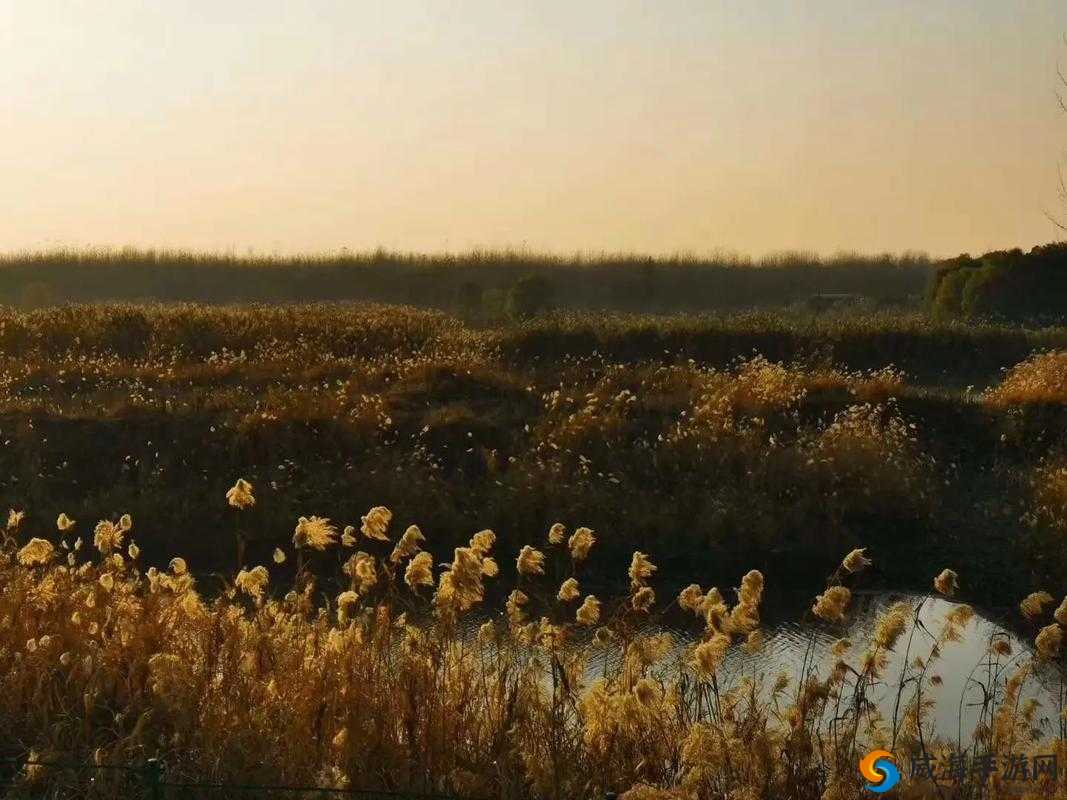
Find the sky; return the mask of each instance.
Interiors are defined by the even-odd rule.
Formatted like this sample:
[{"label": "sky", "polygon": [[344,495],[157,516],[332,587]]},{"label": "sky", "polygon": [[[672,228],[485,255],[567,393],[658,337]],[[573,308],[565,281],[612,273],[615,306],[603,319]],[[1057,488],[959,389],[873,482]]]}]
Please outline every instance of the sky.
[{"label": "sky", "polygon": [[1057,65],[1067,65],[1067,4],[1059,0],[630,0],[302,0],[0,0],[0,251],[62,247],[128,246],[267,253],[321,252],[386,248],[417,252],[509,248],[555,252],[738,253],[923,251],[938,256],[1044,243],[1065,237],[1045,216],[1059,207],[1057,168],[1067,153],[1067,117],[1056,104]]}]

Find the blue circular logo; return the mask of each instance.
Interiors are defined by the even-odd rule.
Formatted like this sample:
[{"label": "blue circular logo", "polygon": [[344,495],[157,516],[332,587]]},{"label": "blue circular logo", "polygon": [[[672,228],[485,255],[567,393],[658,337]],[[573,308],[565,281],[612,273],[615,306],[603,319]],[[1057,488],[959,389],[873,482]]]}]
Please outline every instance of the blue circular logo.
[{"label": "blue circular logo", "polygon": [[875,750],[865,756],[859,763],[859,771],[868,782],[864,787],[868,790],[875,793],[886,793],[899,783],[901,778],[899,769],[895,763],[892,754],[883,750]]}]

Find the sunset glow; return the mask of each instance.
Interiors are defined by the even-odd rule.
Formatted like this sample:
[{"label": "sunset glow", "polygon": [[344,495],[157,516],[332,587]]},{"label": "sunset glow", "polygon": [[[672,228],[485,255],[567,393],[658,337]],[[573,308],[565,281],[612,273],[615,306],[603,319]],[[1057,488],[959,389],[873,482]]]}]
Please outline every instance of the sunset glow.
[{"label": "sunset glow", "polygon": [[514,247],[553,251],[740,252],[925,250],[937,256],[1041,243],[1058,237],[1044,213],[1057,205],[1056,169],[1067,125],[1055,99],[1057,61],[1066,58],[1067,5],[1049,0],[1012,3],[990,0],[760,2],[511,2],[199,0],[183,3],[0,0],[0,250],[126,245],[265,252],[387,248],[427,251]]}]

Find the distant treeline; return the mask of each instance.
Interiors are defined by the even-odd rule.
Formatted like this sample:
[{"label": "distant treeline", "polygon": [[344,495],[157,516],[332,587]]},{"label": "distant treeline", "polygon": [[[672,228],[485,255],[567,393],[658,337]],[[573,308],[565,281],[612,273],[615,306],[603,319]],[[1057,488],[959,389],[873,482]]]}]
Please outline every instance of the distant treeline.
[{"label": "distant treeline", "polygon": [[931,300],[934,311],[942,316],[972,318],[991,318],[1009,320],[1061,320],[1067,316],[1067,242],[1036,247],[1026,254],[1020,249],[991,252],[976,258],[966,255],[944,262],[938,268],[932,288]]},{"label": "distant treeline", "polygon": [[493,318],[515,311],[515,289],[520,283],[519,311],[529,304],[567,309],[606,309],[652,313],[803,305],[819,309],[844,305],[861,305],[875,308],[921,306],[929,293],[934,264],[920,254],[870,257],[846,254],[827,258],[793,252],[756,260],[735,256],[700,258],[687,256],[652,258],[633,255],[564,257],[513,252],[475,252],[453,255],[419,255],[385,252],[296,257],[213,255],[171,251],[106,250],[66,250],[0,256],[0,303],[26,308],[73,302],[118,301],[191,301],[213,303],[354,300],[410,304]]}]

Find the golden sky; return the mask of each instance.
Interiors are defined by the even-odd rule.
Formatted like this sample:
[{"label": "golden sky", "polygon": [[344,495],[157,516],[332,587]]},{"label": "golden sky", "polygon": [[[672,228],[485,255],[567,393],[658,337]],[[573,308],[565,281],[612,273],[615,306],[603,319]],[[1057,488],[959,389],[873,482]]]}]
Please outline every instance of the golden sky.
[{"label": "golden sky", "polygon": [[1067,63],[1067,4],[1059,0],[489,0],[65,0],[0,0],[0,249],[128,245],[267,252],[386,248],[427,251],[512,247],[554,251],[739,252],[758,254],[787,249],[869,252],[923,250],[938,256],[1041,243],[1061,237],[1044,215],[1057,207],[1056,162],[1067,148],[1067,121],[1055,101],[1057,62]]}]

